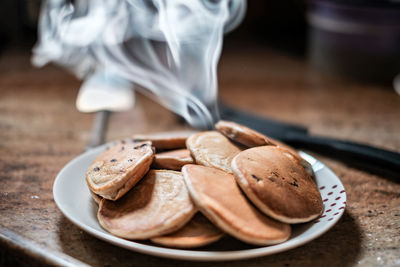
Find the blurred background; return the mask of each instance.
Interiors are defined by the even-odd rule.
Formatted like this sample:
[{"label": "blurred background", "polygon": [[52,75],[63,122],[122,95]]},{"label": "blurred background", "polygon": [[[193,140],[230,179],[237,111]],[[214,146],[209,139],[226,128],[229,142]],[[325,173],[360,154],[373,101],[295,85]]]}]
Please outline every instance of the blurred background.
[{"label": "blurred background", "polygon": [[[291,1],[248,1],[247,13],[244,20],[240,26],[225,38],[225,47],[241,47],[239,43],[248,42],[258,43],[305,60],[321,72],[331,73],[347,78],[370,83],[377,83],[392,84],[394,78],[400,71],[400,2],[387,0],[357,0],[345,1],[341,0],[321,1],[289,0]],[[40,10],[41,0],[2,0],[0,4],[0,52],[4,53],[6,49],[17,48],[29,51],[35,43],[37,35],[37,24]]]}]

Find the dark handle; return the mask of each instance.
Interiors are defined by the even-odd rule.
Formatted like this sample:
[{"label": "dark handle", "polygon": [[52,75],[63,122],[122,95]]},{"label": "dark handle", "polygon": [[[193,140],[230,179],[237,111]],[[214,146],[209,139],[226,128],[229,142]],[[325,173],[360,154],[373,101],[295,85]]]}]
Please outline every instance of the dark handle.
[{"label": "dark handle", "polygon": [[104,143],[105,139],[105,135],[107,128],[109,116],[110,112],[105,110],[104,111],[100,111],[95,114],[95,117],[89,141],[87,146],[87,150],[94,147],[98,146]]},{"label": "dark handle", "polygon": [[332,138],[313,136],[295,133],[287,133],[282,140],[287,143],[296,146],[306,148],[327,154],[336,157],[343,157],[375,166],[387,169],[390,171],[400,174],[400,153],[378,148],[363,144],[353,142],[337,140]]}]

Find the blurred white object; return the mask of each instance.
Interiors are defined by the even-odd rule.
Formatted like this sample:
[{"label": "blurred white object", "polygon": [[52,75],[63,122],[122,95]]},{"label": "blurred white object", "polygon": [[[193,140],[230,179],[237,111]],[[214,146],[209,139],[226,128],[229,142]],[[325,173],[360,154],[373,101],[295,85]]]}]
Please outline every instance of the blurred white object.
[{"label": "blurred white object", "polygon": [[128,81],[119,77],[113,73],[109,73],[103,69],[100,69],[89,76],[81,86],[76,102],[77,109],[82,112],[95,112],[103,110],[113,111],[115,112],[128,110],[133,106],[135,97],[132,89],[133,85]]},{"label": "blurred white object", "polygon": [[65,0],[44,0],[39,27],[39,40],[33,51],[34,55],[32,61],[35,66],[42,66],[51,61],[67,67],[83,80],[100,67],[110,72],[117,73],[118,77],[139,85],[138,89],[158,101],[166,107],[179,114],[195,127],[206,128],[212,126],[219,116],[216,104],[217,92],[217,65],[221,51],[224,31],[229,31],[238,25],[243,18],[246,7],[246,0],[154,0],[150,1],[134,0],[76,0],[74,4]]},{"label": "blurred white object", "polygon": [[393,85],[396,92],[400,95],[400,73],[396,75],[393,81]]},{"label": "blurred white object", "polygon": [[108,123],[108,119],[111,111],[123,111],[128,110],[134,105],[134,95],[132,89],[132,83],[105,69],[98,69],[92,74],[88,75],[85,81],[82,85],[78,94],[76,105],[77,109],[82,112],[96,112],[96,114],[88,144],[87,149],[90,149],[104,143]]}]

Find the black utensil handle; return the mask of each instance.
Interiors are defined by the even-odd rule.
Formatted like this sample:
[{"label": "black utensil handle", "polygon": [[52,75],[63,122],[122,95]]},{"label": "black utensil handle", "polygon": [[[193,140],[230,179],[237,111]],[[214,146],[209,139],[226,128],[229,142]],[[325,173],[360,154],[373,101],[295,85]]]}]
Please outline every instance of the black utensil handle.
[{"label": "black utensil handle", "polygon": [[362,161],[366,164],[372,164],[383,168],[387,168],[400,174],[400,153],[374,147],[367,145],[354,142],[344,141],[331,138],[306,135],[303,134],[289,133],[281,140],[292,145],[318,151],[336,157],[346,157],[358,161]]},{"label": "black utensil handle", "polygon": [[89,149],[100,145],[104,143],[105,139],[105,134],[107,129],[109,114],[111,113],[108,111],[104,110],[96,113],[89,141],[87,147],[87,149]]}]

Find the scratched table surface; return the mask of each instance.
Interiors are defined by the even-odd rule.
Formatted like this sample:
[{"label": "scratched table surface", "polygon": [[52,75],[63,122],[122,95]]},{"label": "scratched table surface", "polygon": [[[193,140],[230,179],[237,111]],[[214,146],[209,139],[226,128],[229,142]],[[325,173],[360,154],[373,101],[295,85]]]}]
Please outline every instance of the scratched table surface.
[{"label": "scratched table surface", "polygon": [[[134,252],[106,243],[86,233],[68,221],[57,208],[53,199],[52,186],[56,175],[65,164],[83,152],[88,141],[94,115],[79,113],[75,108],[75,102],[80,82],[61,68],[50,66],[40,69],[31,68],[28,53],[16,50],[3,53],[0,58],[0,222],[3,236],[12,235],[15,241],[9,242],[2,240],[0,266],[15,262],[26,265],[57,264],[57,260],[47,261],[30,250],[37,245],[48,255],[65,255],[70,259],[77,259],[74,264],[83,263],[95,266],[163,266],[167,265],[202,266],[203,263],[174,260],[155,257]],[[367,143],[400,152],[400,98],[390,86],[368,85],[321,75],[310,69],[304,60],[260,46],[248,47],[244,45],[243,49],[224,49],[219,69],[219,97],[227,103],[260,115],[307,126],[311,133]],[[282,253],[243,261],[208,263],[213,266],[311,266],[383,266],[400,265],[400,187],[399,180],[370,173],[361,168],[354,168],[337,159],[309,152],[322,161],[340,177],[346,189],[348,200],[344,215],[332,229],[317,239],[302,246]],[[137,93],[135,106],[129,111],[112,115],[107,136],[108,141],[123,138],[135,133],[146,133],[184,129],[188,128],[174,115],[152,100]],[[27,242],[31,245],[18,246],[18,242]]]}]

